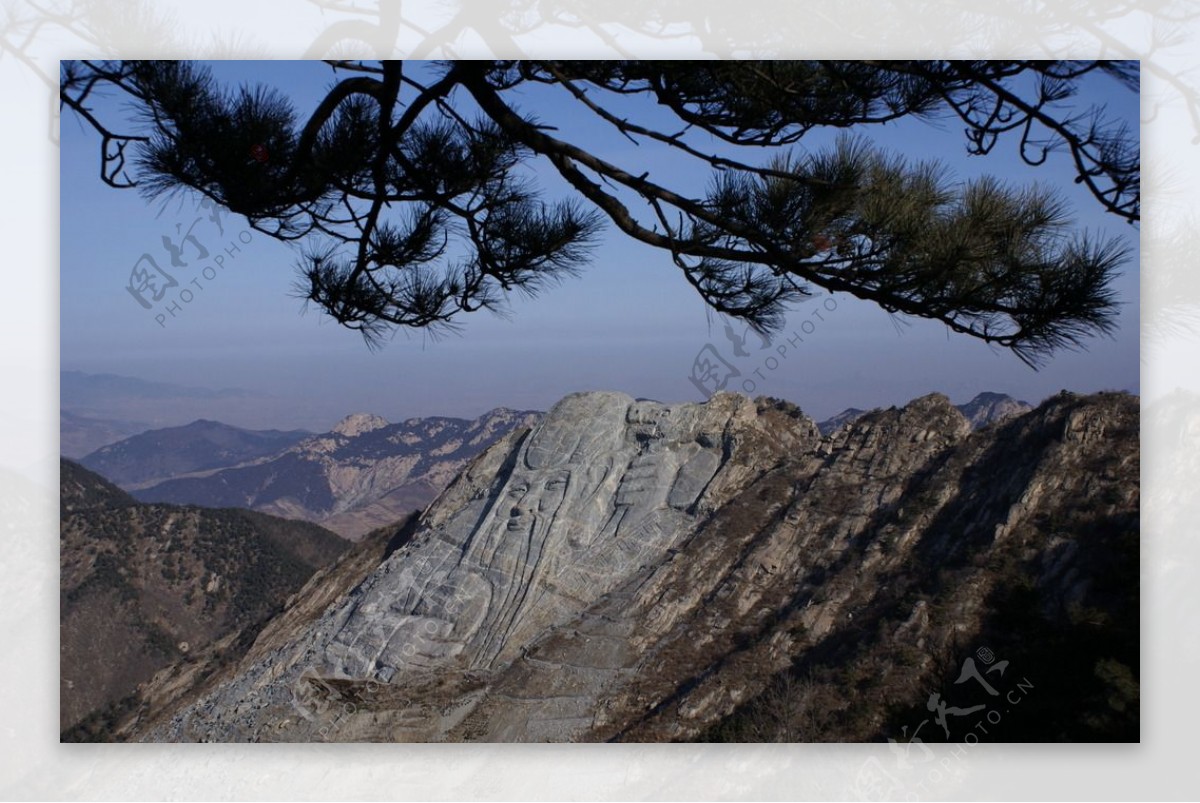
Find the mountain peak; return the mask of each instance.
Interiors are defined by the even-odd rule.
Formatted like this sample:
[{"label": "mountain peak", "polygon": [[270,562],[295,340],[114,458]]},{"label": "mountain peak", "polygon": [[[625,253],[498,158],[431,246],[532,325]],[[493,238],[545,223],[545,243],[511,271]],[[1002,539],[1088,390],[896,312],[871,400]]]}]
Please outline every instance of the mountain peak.
[{"label": "mountain peak", "polygon": [[333,433],[339,434],[349,437],[354,437],[364,433],[376,430],[390,425],[386,419],[376,415],[364,413],[359,413],[346,416],[332,429]]},{"label": "mountain peak", "polygon": [[1026,402],[1017,400],[1006,394],[993,392],[980,392],[971,401],[958,407],[971,423],[973,428],[978,428],[1022,414],[1033,409],[1031,405]]}]

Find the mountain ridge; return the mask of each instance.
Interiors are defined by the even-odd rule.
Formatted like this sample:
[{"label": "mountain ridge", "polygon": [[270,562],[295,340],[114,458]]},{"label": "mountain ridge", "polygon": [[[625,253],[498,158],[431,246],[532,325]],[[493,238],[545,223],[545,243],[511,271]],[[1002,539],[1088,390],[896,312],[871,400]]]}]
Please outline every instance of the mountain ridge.
[{"label": "mountain ridge", "polygon": [[[1033,406],[1027,402],[1017,400],[1003,393],[985,391],[979,393],[968,402],[954,406],[964,415],[974,428],[980,428],[1032,410]],[[851,407],[827,419],[820,421],[817,425],[822,435],[828,435],[871,411]]]},{"label": "mountain ridge", "polygon": [[135,490],[187,474],[216,470],[271,455],[312,435],[304,430],[251,430],[232,426],[201,417],[183,426],[153,429],[100,448],[79,459],[80,464],[128,490]]},{"label": "mountain ridge", "polygon": [[397,520],[413,510],[423,509],[469,460],[510,429],[531,426],[542,414],[537,412],[498,409],[470,419],[437,416],[409,419],[395,425],[374,414],[351,414],[328,432],[308,435],[281,450],[199,476],[174,478],[132,491],[141,501],[199,505],[209,507],[240,507],[319,523],[352,540],[375,528]]},{"label": "mountain ridge", "polygon": [[380,562],[349,590],[342,584],[326,607],[267,630],[241,661],[221,672],[217,685],[187,693],[165,709],[144,708],[120,728],[120,737],[152,741],[334,740],[544,741],[733,739],[880,740],[936,687],[952,697],[954,672],[980,637],[1051,691],[1010,730],[1019,740],[1137,739],[1138,402],[1125,394],[1057,395],[1024,414],[978,429],[942,394],[930,394],[899,408],[873,411],[826,437],[792,404],[719,393],[703,405],[663,405],[602,393],[567,396],[528,432],[512,430],[469,464]]}]

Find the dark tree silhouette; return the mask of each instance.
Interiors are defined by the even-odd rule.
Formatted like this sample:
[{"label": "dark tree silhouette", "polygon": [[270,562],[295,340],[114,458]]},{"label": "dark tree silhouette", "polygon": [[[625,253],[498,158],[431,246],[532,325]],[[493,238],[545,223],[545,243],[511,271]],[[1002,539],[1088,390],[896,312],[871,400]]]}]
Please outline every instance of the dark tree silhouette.
[{"label": "dark tree silhouette", "polygon": [[[1135,224],[1140,216],[1140,164],[1136,136],[1095,109],[1077,110],[1070,102],[1085,77],[1104,74],[1136,92],[1137,65],[1129,62],[453,62],[414,69],[402,62],[329,62],[338,79],[307,119],[299,119],[289,100],[271,88],[221,88],[205,69],[186,62],[63,62],[60,99],[102,135],[101,178],[114,187],[138,186],[150,197],[191,189],[246,217],[258,231],[302,245],[302,295],[373,343],[395,327],[447,326],[458,313],[498,307],[511,290],[530,292],[579,269],[604,222],[665,252],[709,306],[765,332],[778,328],[789,303],[820,287],[875,302],[887,311],[939,320],[954,330],[1008,348],[1032,366],[1055,350],[1112,329],[1116,303],[1110,283],[1126,256],[1119,244],[1075,232],[1063,200],[1045,188],[1014,188],[992,178],[954,184],[937,165],[913,164],[870,145],[853,131],[903,118],[952,117],[964,126],[969,153],[985,155],[1010,138],[1027,164],[1041,165],[1053,150],[1068,153],[1080,182],[1106,210]],[[516,106],[515,89],[537,84],[557,87],[574,99],[579,109],[648,149],[636,164],[619,164]],[[653,148],[688,156],[712,178],[701,198],[655,181]],[[518,169],[537,157],[546,159],[575,191],[574,200],[549,203]],[[120,125],[99,119],[91,99],[115,88],[138,112]],[[807,132],[830,127],[846,130],[831,149],[804,151],[798,147]],[[678,122],[670,129],[636,112],[636,98],[649,98]]]}]

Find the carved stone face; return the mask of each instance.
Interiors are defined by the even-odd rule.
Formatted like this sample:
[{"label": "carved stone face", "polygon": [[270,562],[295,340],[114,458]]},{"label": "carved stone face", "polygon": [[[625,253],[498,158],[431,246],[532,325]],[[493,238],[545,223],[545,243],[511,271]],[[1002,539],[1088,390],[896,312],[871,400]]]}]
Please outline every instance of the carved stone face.
[{"label": "carved stone face", "polygon": [[532,535],[535,523],[545,528],[562,505],[566,495],[571,473],[564,469],[558,469],[511,482],[506,490],[503,505],[510,505],[506,528],[508,532],[524,532]]},{"label": "carved stone face", "polygon": [[520,451],[511,472],[494,488],[489,509],[481,515],[461,522],[464,529],[450,535],[466,543],[463,565],[477,564],[477,568],[494,568],[495,557],[522,550],[528,558],[540,554],[546,547],[556,552],[563,535],[578,531],[579,527],[555,527],[555,521],[583,522],[596,515],[588,509],[610,479],[612,465],[629,460],[620,454],[628,449],[622,436],[626,405],[619,403],[598,404],[594,397],[585,396],[566,399],[532,432]]}]

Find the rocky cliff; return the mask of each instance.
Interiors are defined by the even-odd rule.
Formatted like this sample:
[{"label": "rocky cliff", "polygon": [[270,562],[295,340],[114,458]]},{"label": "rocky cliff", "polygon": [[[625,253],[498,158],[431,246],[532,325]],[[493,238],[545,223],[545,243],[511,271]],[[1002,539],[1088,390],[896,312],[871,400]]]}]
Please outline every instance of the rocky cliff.
[{"label": "rocky cliff", "polygon": [[1035,410],[978,432],[943,395],[926,396],[900,409],[872,412],[826,437],[792,404],[719,393],[703,405],[668,406],[613,393],[569,395],[530,430],[513,430],[476,459],[356,582],[344,572],[326,586],[316,577],[236,664],[185,690],[164,674],[117,736],[145,740],[437,740],[550,741],[726,739],[883,739],[924,705],[932,687],[953,697],[955,671],[976,646],[1012,677],[1034,675],[1050,690],[1009,739],[1137,738],[1138,400],[1123,394],[1054,397]]}]

